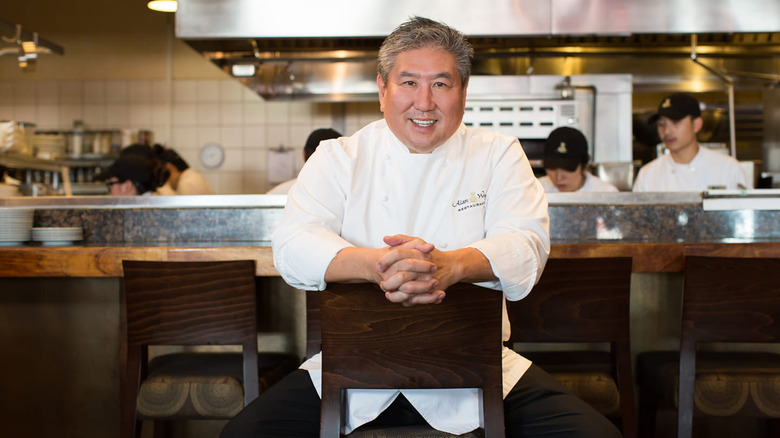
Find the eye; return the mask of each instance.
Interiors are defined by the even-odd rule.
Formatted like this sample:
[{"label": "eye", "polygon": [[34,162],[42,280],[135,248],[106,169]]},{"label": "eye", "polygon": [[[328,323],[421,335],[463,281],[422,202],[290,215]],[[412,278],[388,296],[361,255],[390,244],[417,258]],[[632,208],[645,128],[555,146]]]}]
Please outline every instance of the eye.
[{"label": "eye", "polygon": [[409,87],[417,85],[416,84],[416,82],[411,80],[408,80],[401,83],[403,84],[401,85]]}]

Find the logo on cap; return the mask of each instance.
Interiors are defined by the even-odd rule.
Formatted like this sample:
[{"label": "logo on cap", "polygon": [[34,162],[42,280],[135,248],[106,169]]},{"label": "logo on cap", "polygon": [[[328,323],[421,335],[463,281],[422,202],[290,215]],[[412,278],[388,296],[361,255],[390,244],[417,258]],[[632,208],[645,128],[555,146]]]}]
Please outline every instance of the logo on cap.
[{"label": "logo on cap", "polygon": [[669,98],[667,98],[662,102],[661,107],[663,108],[667,108],[671,107],[671,99]]},{"label": "logo on cap", "polygon": [[565,142],[561,142],[558,148],[556,148],[556,152],[561,153],[559,154],[564,154],[568,153],[567,147]]}]

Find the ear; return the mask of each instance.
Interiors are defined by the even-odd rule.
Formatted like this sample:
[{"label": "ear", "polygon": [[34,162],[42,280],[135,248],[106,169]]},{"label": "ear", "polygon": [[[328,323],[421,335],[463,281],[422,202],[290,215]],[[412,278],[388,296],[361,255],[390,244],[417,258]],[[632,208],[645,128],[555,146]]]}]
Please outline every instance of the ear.
[{"label": "ear", "polygon": [[702,117],[697,117],[692,120],[694,133],[698,134],[701,129],[702,129],[703,125],[703,121]]},{"label": "ear", "polygon": [[377,75],[377,84],[379,92],[380,107],[380,111],[384,112],[385,95],[387,90],[386,83],[382,80],[381,75]]}]

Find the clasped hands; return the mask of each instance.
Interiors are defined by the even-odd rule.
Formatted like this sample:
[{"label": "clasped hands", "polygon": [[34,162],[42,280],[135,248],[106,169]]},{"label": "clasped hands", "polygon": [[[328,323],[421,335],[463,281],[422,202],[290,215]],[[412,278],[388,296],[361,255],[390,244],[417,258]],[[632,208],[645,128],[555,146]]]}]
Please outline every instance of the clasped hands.
[{"label": "clasped hands", "polygon": [[388,300],[408,306],[419,304],[439,304],[444,298],[446,288],[459,281],[456,258],[452,257],[451,253],[438,250],[433,245],[419,238],[403,235],[385,236],[383,240],[388,246],[381,250],[380,258],[376,266],[377,282]]}]

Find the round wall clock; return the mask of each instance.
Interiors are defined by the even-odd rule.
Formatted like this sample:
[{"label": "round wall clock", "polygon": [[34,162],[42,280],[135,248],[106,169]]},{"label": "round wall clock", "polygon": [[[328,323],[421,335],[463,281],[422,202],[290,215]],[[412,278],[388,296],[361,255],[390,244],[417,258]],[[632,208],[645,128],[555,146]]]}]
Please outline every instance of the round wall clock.
[{"label": "round wall clock", "polygon": [[202,148],[199,155],[200,161],[204,168],[209,169],[217,169],[223,164],[225,157],[225,151],[223,147],[216,143],[207,143]]}]

